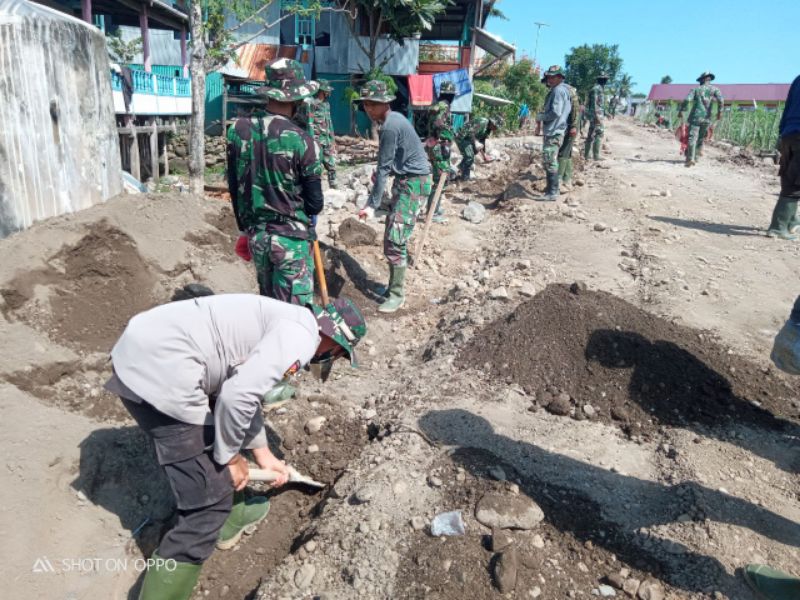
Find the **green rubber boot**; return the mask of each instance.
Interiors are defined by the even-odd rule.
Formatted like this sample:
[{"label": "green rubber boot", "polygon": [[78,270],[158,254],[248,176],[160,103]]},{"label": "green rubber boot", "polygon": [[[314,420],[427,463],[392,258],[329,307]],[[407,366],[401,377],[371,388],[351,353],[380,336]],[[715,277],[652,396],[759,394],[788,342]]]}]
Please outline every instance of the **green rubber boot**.
[{"label": "green rubber boot", "polygon": [[153,553],[151,559],[156,562],[147,569],[138,598],[140,600],[189,600],[199,577],[202,568],[202,564],[183,563],[172,560],[165,560],[158,557],[157,553]]},{"label": "green rubber boot", "polygon": [[558,167],[559,178],[565,182],[568,159],[563,158],[559,158]]},{"label": "green rubber boot", "polygon": [[330,189],[338,190],[339,188],[337,181],[336,175],[336,171],[328,171],[327,175]]},{"label": "green rubber boot", "polygon": [[259,523],[266,517],[269,511],[270,504],[268,499],[262,496],[257,496],[246,500],[243,492],[234,492],[233,507],[221,530],[216,546],[221,550],[226,550],[236,546],[246,529]]},{"label": "green rubber boot", "polygon": [[584,150],[583,155],[585,160],[589,160],[591,151],[591,147],[592,143],[590,138],[587,137],[587,138],[584,145]]},{"label": "green rubber boot", "polygon": [[378,307],[378,311],[382,313],[394,313],[402,307],[405,299],[404,294],[404,281],[407,267],[394,266],[391,270],[391,277],[389,287],[389,295],[386,301]]},{"label": "green rubber boot", "polygon": [[768,237],[776,238],[790,241],[794,241],[798,239],[793,233],[792,229],[798,227],[797,216],[797,207],[798,201],[784,196],[780,196],[775,206],[769,228],[766,233]]},{"label": "green rubber boot", "polygon": [[800,596],[800,579],[765,565],[751,564],[744,569],[744,578],[760,600],[797,600]]},{"label": "green rubber boot", "polygon": [[570,158],[563,159],[564,166],[564,170],[562,178],[562,182],[570,186],[572,185],[573,175],[573,160],[574,159]]},{"label": "green rubber boot", "polygon": [[602,145],[602,136],[597,135],[595,138],[592,145],[592,151],[594,160],[600,160],[600,153]]}]

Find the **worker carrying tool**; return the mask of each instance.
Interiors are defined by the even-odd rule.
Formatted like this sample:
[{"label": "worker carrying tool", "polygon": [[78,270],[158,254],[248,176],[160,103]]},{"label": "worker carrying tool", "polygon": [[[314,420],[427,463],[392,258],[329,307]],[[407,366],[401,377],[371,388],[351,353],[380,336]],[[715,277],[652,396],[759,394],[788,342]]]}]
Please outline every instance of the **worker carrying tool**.
[{"label": "worker carrying tool", "polygon": [[323,307],[303,307],[252,294],[231,294],[196,297],[159,306],[133,317],[112,350],[113,374],[105,388],[118,396],[137,423],[154,442],[158,462],[163,468],[177,503],[177,524],[163,537],[143,581],[139,600],[188,600],[203,566],[215,548],[232,549],[244,531],[265,518],[270,504],[264,496],[245,500],[243,491],[249,480],[249,466],[241,450],[249,449],[259,469],[278,473],[273,485],[282,486],[291,476],[289,469],[268,448],[262,413],[262,399],[274,386],[306,367],[325,381],[335,360],[345,355],[355,367],[355,346],[366,333],[365,319],[353,302],[340,298]]},{"label": "worker carrying tool", "polygon": [[258,111],[251,117],[238,119],[228,131],[227,161],[228,185],[240,234],[236,253],[252,255],[261,295],[304,306],[312,302],[314,289],[314,266],[311,250],[315,236],[314,217],[322,211],[324,204],[321,180],[322,166],[319,147],[310,136],[292,121],[303,99],[317,92],[318,84],[304,80],[303,68],[297,61],[281,58],[266,65],[266,85],[258,89],[258,93],[265,97],[266,109]]},{"label": "worker carrying tool", "polygon": [[384,237],[384,254],[389,264],[389,282],[384,294],[386,299],[377,310],[383,313],[393,313],[402,307],[405,300],[404,285],[408,259],[407,244],[412,234],[418,215],[431,193],[431,166],[422,143],[410,122],[402,114],[391,110],[390,104],[395,98],[383,81],[374,80],[367,82],[361,90],[360,101],[370,119],[380,125],[377,167],[372,190],[366,207],[359,212],[359,218],[369,219],[380,205],[388,175],[394,175],[389,213],[386,218]]}]

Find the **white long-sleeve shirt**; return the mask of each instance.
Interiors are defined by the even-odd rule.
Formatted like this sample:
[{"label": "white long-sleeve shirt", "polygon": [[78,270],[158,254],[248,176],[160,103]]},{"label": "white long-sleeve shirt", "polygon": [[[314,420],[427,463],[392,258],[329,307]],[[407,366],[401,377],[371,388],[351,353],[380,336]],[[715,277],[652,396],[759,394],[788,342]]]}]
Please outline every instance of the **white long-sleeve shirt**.
[{"label": "white long-sleeve shirt", "polygon": [[[133,317],[111,352],[115,375],[106,387],[126,398],[125,387],[141,400],[174,419],[190,424],[215,426],[214,459],[218,464],[227,464],[233,456],[243,448],[266,447],[266,443],[261,406],[262,397],[289,372],[308,365],[320,342],[317,322],[312,312],[306,308],[251,294],[228,294],[203,297],[161,305]],[[208,396],[216,396],[216,403],[212,414]]]}]

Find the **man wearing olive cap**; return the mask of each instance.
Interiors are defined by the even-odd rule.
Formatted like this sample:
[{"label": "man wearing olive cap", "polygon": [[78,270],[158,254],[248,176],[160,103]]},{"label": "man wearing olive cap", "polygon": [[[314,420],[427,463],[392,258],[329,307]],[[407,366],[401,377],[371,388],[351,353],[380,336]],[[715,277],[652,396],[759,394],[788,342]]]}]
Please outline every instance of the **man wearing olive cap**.
[{"label": "man wearing olive cap", "polygon": [[307,305],[313,301],[314,277],[311,243],[315,238],[314,223],[324,204],[321,182],[322,168],[319,149],[310,136],[292,121],[300,102],[317,91],[316,82],[305,82],[302,67],[297,61],[282,58],[266,65],[266,85],[257,91],[266,99],[266,111],[257,112],[253,117],[239,119],[228,131],[228,182],[237,224],[254,262],[261,294],[294,304]]},{"label": "man wearing olive cap", "polygon": [[678,121],[683,120],[683,114],[688,108],[689,112],[688,122],[689,130],[685,166],[689,167],[693,166],[702,154],[704,142],[711,124],[713,103],[717,102],[716,118],[718,122],[721,118],[724,102],[720,90],[709,83],[715,79],[715,75],[710,72],[705,72],[697,78],[699,86],[691,90],[689,94],[682,104],[678,114]]},{"label": "man wearing olive cap", "polygon": [[326,307],[293,305],[254,294],[228,294],[196,297],[159,306],[133,317],[112,350],[113,374],[105,388],[119,397],[136,422],[154,442],[157,459],[167,477],[177,504],[178,523],[163,537],[144,580],[140,600],[189,599],[203,564],[215,548],[232,549],[245,529],[265,519],[270,505],[262,495],[245,500],[243,490],[248,482],[248,463],[241,451],[248,449],[259,468],[279,472],[276,487],[285,484],[288,477],[287,467],[268,448],[261,407],[262,399],[270,390],[308,365],[312,371],[330,371],[331,362],[344,355],[355,365],[355,346],[366,333],[366,321],[352,301],[337,298]]},{"label": "man wearing olive cap", "polygon": [[319,145],[321,150],[320,159],[327,173],[329,185],[332,189],[338,189],[336,178],[336,155],[334,131],[328,98],[331,94],[333,89],[330,83],[324,79],[316,80],[318,90],[315,96],[304,99],[297,112],[295,120]]}]

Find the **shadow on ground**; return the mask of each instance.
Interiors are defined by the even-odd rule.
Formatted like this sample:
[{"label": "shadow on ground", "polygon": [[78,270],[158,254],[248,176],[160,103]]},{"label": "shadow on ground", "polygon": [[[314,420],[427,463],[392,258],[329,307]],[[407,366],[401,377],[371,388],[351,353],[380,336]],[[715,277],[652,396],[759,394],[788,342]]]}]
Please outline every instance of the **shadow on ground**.
[{"label": "shadow on ground", "polygon": [[763,228],[743,225],[732,225],[696,220],[681,219],[672,217],[658,216],[650,216],[649,218],[659,222],[673,225],[684,228],[697,230],[715,234],[735,236],[750,236],[763,237]]}]

